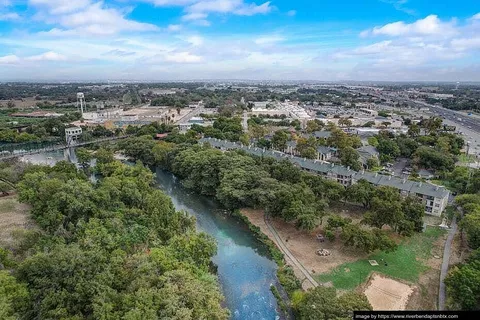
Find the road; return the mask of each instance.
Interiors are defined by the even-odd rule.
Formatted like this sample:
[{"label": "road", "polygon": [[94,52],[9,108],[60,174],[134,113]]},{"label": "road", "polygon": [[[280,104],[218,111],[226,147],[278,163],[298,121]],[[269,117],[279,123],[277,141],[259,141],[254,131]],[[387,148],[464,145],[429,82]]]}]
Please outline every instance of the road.
[{"label": "road", "polygon": [[452,221],[447,239],[445,244],[442,264],[441,269],[439,289],[439,293],[438,308],[440,310],[445,310],[446,293],[446,289],[444,281],[446,277],[448,272],[451,249],[452,242],[457,229],[456,219],[455,215]]},{"label": "road", "polygon": [[273,226],[269,223],[269,219],[265,214],[264,219],[264,220],[267,226],[274,237],[279,248],[295,265],[304,275],[307,280],[314,286],[312,287],[316,287],[319,285],[306,269],[295,257],[286,246],[285,244]]}]

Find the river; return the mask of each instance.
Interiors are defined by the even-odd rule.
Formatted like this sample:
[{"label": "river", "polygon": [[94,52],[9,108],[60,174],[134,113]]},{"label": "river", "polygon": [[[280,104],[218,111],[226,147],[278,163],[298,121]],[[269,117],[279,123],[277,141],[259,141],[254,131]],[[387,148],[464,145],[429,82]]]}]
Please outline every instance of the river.
[{"label": "river", "polygon": [[[202,196],[184,188],[178,179],[170,173],[157,169],[156,174],[157,184],[171,199],[177,210],[183,210],[196,217],[197,229],[207,233],[214,237],[217,243],[217,254],[213,257],[213,261],[217,266],[219,280],[225,299],[226,307],[231,311],[232,319],[251,320],[266,320],[281,319],[278,310],[276,300],[270,290],[271,285],[278,285],[276,274],[277,265],[270,258],[266,247],[259,242],[244,223],[226,213],[214,199]],[[38,164],[54,165],[57,161],[68,159],[62,151],[25,156],[23,160]]]},{"label": "river", "polygon": [[270,286],[277,283],[276,272],[276,264],[269,259],[267,249],[253,235],[244,223],[226,213],[215,200],[197,194],[184,188],[175,176],[170,173],[157,169],[156,174],[159,186],[172,200],[177,210],[184,210],[196,217],[197,229],[213,236],[217,240],[218,251],[213,261],[218,267],[218,275],[228,308],[232,314],[232,319],[258,320],[263,319],[279,319],[276,300],[270,290]]}]

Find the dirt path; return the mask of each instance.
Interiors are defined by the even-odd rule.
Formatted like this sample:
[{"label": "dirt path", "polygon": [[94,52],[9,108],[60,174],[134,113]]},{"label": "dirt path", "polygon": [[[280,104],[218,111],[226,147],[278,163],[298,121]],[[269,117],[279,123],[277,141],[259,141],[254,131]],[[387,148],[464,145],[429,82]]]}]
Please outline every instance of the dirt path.
[{"label": "dirt path", "polygon": [[445,310],[445,293],[446,289],[444,281],[447,275],[449,265],[451,249],[452,242],[457,229],[456,218],[455,216],[452,220],[451,227],[445,244],[440,276],[439,292],[438,309],[441,310]]},{"label": "dirt path", "polygon": [[283,241],[278,234],[274,227],[270,224],[269,219],[265,214],[264,216],[264,220],[267,226],[274,237],[279,248],[285,255],[289,257],[289,258],[298,269],[302,272],[306,279],[311,283],[313,287],[317,287],[319,285],[318,284],[313,278],[310,274],[301,263],[297,260],[286,246]]}]

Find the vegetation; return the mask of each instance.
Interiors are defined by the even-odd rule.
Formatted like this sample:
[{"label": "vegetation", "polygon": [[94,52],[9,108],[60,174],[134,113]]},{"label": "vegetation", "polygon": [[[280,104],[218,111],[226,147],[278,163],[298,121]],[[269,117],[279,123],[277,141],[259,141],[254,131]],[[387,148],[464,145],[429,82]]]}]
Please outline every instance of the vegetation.
[{"label": "vegetation", "polygon": [[[424,272],[428,267],[422,262],[429,258],[433,244],[438,238],[446,232],[443,229],[428,227],[424,233],[418,233],[409,238],[404,239],[398,246],[397,250],[389,252],[381,252],[373,254],[367,258],[350,263],[346,263],[339,266],[330,273],[322,274],[315,276],[320,282],[332,282],[335,288],[350,290],[365,282],[369,275],[373,272],[381,273],[393,278],[402,279],[412,282],[416,282],[420,273]],[[376,260],[380,264],[377,266],[371,266],[368,260]]]},{"label": "vegetation", "polygon": [[365,295],[360,293],[352,292],[347,292],[340,296],[337,296],[336,289],[320,286],[308,291],[296,301],[296,308],[300,319],[305,320],[320,320],[347,319],[353,317],[353,310],[373,310]]},{"label": "vegetation", "polygon": [[456,265],[450,270],[448,275],[445,280],[448,297],[447,305],[450,309],[461,310],[478,310],[480,307],[480,207],[480,191],[479,184],[480,170],[474,170],[472,173],[468,168],[458,167],[454,171],[450,177],[450,184],[459,192],[469,192],[469,194],[463,194],[456,197],[455,204],[460,207],[463,215],[459,224],[462,234],[466,235],[468,246],[473,250],[465,263]]},{"label": "vegetation", "polygon": [[[123,319],[228,319],[228,312],[221,307],[222,298],[216,279],[211,273],[210,259],[217,251],[212,237],[202,233],[196,233],[194,220],[186,212],[176,212],[170,199],[153,186],[153,174],[141,165],[127,166],[117,162],[109,162],[110,172],[103,170],[104,178],[95,184],[88,182],[86,176],[73,165],[60,161],[55,167],[31,167],[18,184],[19,199],[32,206],[31,215],[42,230],[25,238],[19,247],[8,252],[17,262],[10,272],[0,271],[0,304],[3,318]],[[102,163],[111,156],[104,156]]]}]

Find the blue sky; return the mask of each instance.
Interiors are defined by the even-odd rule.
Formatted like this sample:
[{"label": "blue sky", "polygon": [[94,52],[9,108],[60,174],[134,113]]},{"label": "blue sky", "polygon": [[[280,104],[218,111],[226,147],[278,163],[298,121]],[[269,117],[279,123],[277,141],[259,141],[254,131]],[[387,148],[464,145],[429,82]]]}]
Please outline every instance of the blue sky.
[{"label": "blue sky", "polygon": [[102,0],[0,0],[0,80],[178,80],[203,79],[342,80],[399,80],[480,81],[480,4],[478,0],[295,0]]}]

